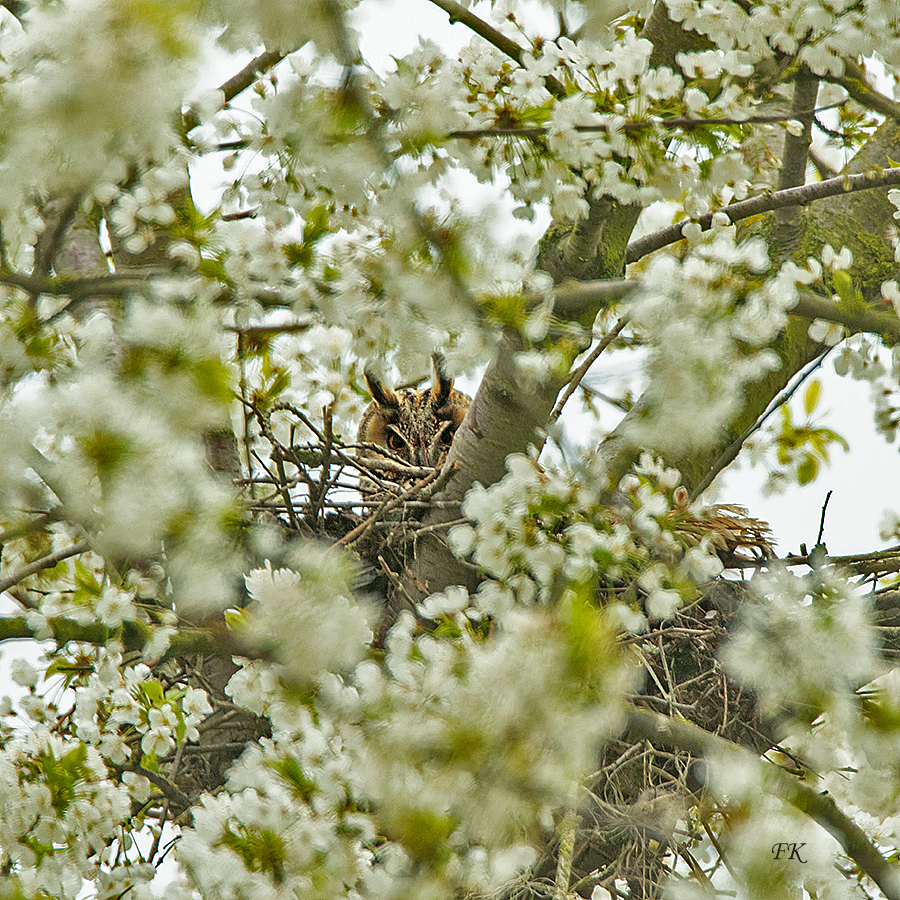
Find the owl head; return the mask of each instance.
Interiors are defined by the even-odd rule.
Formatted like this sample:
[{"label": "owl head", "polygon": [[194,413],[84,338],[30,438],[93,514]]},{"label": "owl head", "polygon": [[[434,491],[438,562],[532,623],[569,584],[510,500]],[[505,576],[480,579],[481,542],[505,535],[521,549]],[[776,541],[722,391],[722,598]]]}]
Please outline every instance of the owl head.
[{"label": "owl head", "polygon": [[[386,448],[394,456],[413,466],[440,467],[445,460],[455,434],[465,417],[471,398],[453,388],[453,379],[444,374],[439,355],[434,360],[434,376],[432,386],[422,389],[392,390],[370,370],[366,370],[366,379],[373,401],[363,415],[358,434],[358,442],[378,445]],[[362,451],[360,456],[378,456],[374,451]]]}]

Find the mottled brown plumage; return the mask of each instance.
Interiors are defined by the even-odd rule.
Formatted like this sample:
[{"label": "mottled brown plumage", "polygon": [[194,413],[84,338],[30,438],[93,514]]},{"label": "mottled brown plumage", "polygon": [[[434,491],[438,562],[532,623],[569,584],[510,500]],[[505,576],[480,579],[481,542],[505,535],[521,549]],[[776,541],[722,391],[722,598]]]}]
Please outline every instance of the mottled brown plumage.
[{"label": "mottled brown plumage", "polygon": [[[439,359],[435,357],[434,383],[429,388],[394,391],[370,372],[366,371],[366,379],[374,400],[364,413],[359,427],[357,441],[361,444],[375,444],[386,448],[391,455],[383,455],[372,449],[362,449],[358,452],[359,458],[378,459],[400,459],[409,466],[438,468],[444,463],[455,433],[464,419],[471,401],[470,397],[453,388],[453,380],[443,373]],[[403,479],[387,475],[387,480],[396,481]]]}]

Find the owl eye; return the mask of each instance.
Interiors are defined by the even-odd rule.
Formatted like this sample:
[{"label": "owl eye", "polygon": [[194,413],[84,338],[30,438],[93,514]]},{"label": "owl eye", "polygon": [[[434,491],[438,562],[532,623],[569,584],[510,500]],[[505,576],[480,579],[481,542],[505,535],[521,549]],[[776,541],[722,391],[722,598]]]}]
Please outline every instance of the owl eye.
[{"label": "owl eye", "polygon": [[393,451],[399,451],[403,449],[404,445],[404,441],[395,433],[388,433],[386,442],[389,449]]},{"label": "owl eye", "polygon": [[449,423],[448,426],[444,428],[440,436],[440,443],[448,447],[451,444],[454,438],[456,429]]}]

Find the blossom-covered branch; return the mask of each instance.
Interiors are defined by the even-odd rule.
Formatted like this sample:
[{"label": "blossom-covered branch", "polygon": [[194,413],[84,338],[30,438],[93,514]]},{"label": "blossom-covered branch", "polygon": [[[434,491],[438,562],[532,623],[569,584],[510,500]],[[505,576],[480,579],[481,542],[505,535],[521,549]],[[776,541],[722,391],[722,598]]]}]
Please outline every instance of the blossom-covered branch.
[{"label": "blossom-covered branch", "polygon": [[645,710],[632,707],[628,712],[628,734],[634,740],[649,740],[654,744],[685,751],[698,758],[720,757],[727,754],[741,754],[765,769],[765,778],[771,780],[781,798],[819,823],[840,842],[845,851],[881,889],[888,900],[900,900],[900,870],[883,856],[861,828],[839,809],[832,798],[784,772],[781,768],[762,761],[757,762],[743,750],[688,722]]},{"label": "blossom-covered branch", "polygon": [[[730,117],[715,117],[705,118],[678,116],[644,121],[638,120],[628,120],[611,125],[603,123],[588,125],[573,124],[572,131],[582,134],[605,133],[615,130],[630,133],[638,133],[647,129],[660,128],[686,131],[707,126],[736,126],[756,124],[775,124],[808,118],[824,111],[845,106],[846,100],[826,106],[795,111],[788,114],[755,114],[740,118]],[[545,136],[551,131],[547,126],[500,127],[462,130],[449,133],[446,138],[469,139],[475,140],[490,137],[511,137],[532,138]]]},{"label": "blossom-covered branch", "polygon": [[18,584],[30,576],[46,569],[51,568],[62,561],[85,552],[89,549],[89,542],[81,541],[70,546],[54,552],[25,566],[13,573],[0,579],[0,593]]},{"label": "blossom-covered branch", "polygon": [[[900,184],[900,167],[893,167],[876,171],[844,175],[824,181],[760,195],[728,205],[719,210],[699,217],[695,222],[703,230],[709,230],[716,216],[722,214],[732,223],[763,213],[792,206],[804,206],[817,200],[858,191],[874,189],[890,185]],[[679,222],[632,242],[628,245],[627,260],[633,262],[654,251],[683,239],[683,230],[688,223]]]},{"label": "blossom-covered branch", "polygon": [[[266,50],[255,57],[240,70],[220,85],[217,90],[222,94],[224,106],[226,105],[255,82],[260,75],[277,65],[288,54],[280,50]],[[188,108],[183,117],[183,127],[185,134],[202,123],[196,110]]]},{"label": "blossom-covered branch", "polygon": [[[523,64],[524,52],[522,48],[491,25],[478,17],[467,8],[455,0],[429,0],[435,5],[439,7],[449,15],[451,24],[458,22],[466,26],[480,37],[487,41],[509,57],[521,65]],[[554,96],[561,98],[566,96],[566,91],[562,84],[552,75],[546,75],[545,80],[548,89]]]}]

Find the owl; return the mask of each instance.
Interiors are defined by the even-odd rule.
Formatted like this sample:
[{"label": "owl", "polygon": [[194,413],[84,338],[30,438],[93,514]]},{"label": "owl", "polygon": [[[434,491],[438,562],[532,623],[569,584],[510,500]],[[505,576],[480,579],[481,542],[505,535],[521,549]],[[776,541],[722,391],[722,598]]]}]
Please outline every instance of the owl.
[{"label": "owl", "polygon": [[[364,413],[358,432],[357,442],[376,444],[384,447],[394,456],[413,466],[439,468],[445,460],[457,429],[461,425],[471,402],[470,397],[453,388],[453,379],[444,374],[439,357],[435,357],[433,385],[427,388],[393,391],[370,372],[366,371],[366,380],[374,400]],[[375,450],[359,450],[360,458],[376,458],[380,455]],[[398,480],[390,475],[384,475],[387,480]]]}]

